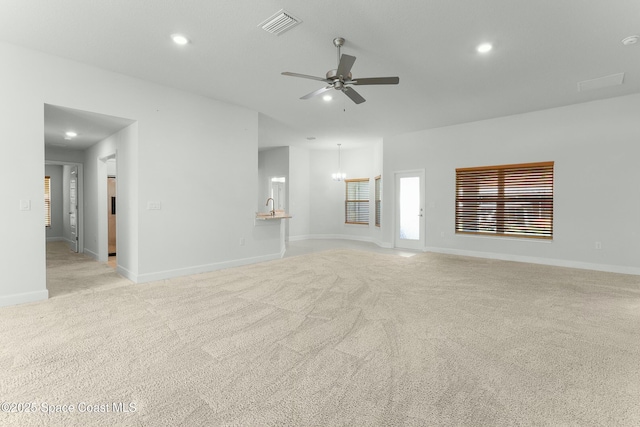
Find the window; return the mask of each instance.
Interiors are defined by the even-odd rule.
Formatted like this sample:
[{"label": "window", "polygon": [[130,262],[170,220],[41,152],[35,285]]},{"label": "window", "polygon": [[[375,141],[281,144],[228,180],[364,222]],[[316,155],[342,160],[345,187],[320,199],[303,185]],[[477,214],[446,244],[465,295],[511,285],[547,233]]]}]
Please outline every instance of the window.
[{"label": "window", "polygon": [[51,198],[50,177],[45,175],[44,182],[44,190],[45,212],[45,227],[51,227]]},{"label": "window", "polygon": [[455,219],[456,233],[465,233],[551,239],[553,235],[553,190],[554,162],[549,162],[456,169],[456,210]]},{"label": "window", "polygon": [[352,224],[363,224],[368,225],[369,221],[369,178],[364,178],[362,179],[351,179],[345,180],[346,186],[345,213],[345,223]]},{"label": "window", "polygon": [[375,179],[375,226],[380,228],[381,220],[381,176],[377,176]]}]

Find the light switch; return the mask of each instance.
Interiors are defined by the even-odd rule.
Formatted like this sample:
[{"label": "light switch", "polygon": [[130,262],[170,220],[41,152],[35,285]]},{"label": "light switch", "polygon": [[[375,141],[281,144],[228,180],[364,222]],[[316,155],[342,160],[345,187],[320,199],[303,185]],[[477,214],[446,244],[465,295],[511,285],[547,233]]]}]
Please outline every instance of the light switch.
[{"label": "light switch", "polygon": [[30,211],[31,209],[31,204],[30,200],[26,199],[21,199],[20,202],[20,210],[23,211]]},{"label": "light switch", "polygon": [[147,210],[161,210],[161,202],[155,201],[148,201],[147,206]]}]

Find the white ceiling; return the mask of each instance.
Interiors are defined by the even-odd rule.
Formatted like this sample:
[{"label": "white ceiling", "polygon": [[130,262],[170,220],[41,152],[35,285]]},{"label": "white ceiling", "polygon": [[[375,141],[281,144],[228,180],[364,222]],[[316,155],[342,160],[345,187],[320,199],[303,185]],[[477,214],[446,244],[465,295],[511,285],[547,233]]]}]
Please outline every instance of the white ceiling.
[{"label": "white ceiling", "polygon": [[[45,104],[44,109],[44,117],[45,145],[61,149],[72,150],[83,150],[106,138],[111,135],[132,124],[133,120],[84,111],[63,107]],[[74,131],[78,136],[66,140],[66,132]]]},{"label": "white ceiling", "polygon": [[[640,32],[640,2],[636,0],[413,0],[409,1],[357,0],[342,1],[252,0],[218,1],[119,0],[1,0],[0,5],[0,40],[244,106],[265,114],[271,122],[292,127],[296,144],[318,147],[378,140],[385,136],[640,92],[640,45],[622,46],[621,39]],[[321,87],[323,83],[280,75],[284,71],[321,76],[336,65],[336,50],[331,41],[338,35],[347,39],[343,52],[358,57],[352,70],[354,77],[400,76],[399,86],[360,86],[356,88],[368,101],[358,106],[338,92],[330,104],[318,97],[304,102],[299,97]],[[303,23],[279,36],[266,33],[257,25],[282,8],[302,19]],[[577,82],[625,72],[624,85],[579,92]],[[168,36],[177,32],[186,34],[193,42],[185,47],[175,46]],[[484,56],[474,51],[477,43],[492,42],[495,50]]]}]

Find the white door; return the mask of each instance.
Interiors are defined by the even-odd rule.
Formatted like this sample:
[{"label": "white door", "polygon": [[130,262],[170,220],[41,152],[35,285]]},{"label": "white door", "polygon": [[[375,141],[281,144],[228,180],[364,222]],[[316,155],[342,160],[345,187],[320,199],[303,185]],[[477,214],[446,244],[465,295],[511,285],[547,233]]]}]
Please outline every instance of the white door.
[{"label": "white door", "polygon": [[70,169],[69,190],[69,221],[72,241],[70,245],[72,251],[77,253],[79,244],[78,225],[78,167],[73,165]]},{"label": "white door", "polygon": [[416,171],[414,172],[403,172],[395,174],[395,203],[396,207],[395,218],[395,247],[411,249],[423,249],[425,246],[424,190],[424,171]]}]

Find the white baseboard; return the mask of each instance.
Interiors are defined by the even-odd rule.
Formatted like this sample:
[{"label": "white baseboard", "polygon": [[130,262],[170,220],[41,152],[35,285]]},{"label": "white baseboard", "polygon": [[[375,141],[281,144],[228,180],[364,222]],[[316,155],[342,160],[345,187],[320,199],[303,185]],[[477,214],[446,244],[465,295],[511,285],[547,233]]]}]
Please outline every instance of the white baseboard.
[{"label": "white baseboard", "polygon": [[0,296],[0,307],[10,306],[27,303],[35,302],[48,299],[48,290],[43,290],[24,293],[8,295],[4,296]]},{"label": "white baseboard", "polygon": [[394,249],[394,245],[392,243],[384,242],[373,239],[372,242],[376,244],[378,246],[384,248],[390,249]]},{"label": "white baseboard", "polygon": [[123,267],[118,265],[116,268],[116,272],[122,276],[130,280],[135,283],[137,283],[138,278],[136,274],[127,269]]},{"label": "white baseboard", "polygon": [[46,242],[54,242],[65,241],[67,240],[63,237],[47,237],[46,240]]},{"label": "white baseboard", "polygon": [[290,236],[288,241],[297,241],[319,239],[319,240],[326,239],[333,239],[344,240],[359,241],[364,242],[373,243],[380,247],[385,248],[394,248],[393,244],[380,241],[376,239],[372,238],[368,236],[357,236],[337,234],[315,234],[313,235],[308,235]]},{"label": "white baseboard", "polygon": [[234,267],[252,264],[279,259],[283,257],[284,252],[282,251],[277,253],[261,256],[233,260],[216,263],[208,264],[152,273],[140,274],[135,277],[124,274],[122,275],[137,283],[145,283],[159,280],[163,280],[177,277],[203,273]]},{"label": "white baseboard", "polygon": [[634,267],[603,264],[597,264],[577,261],[535,257],[497,253],[473,251],[432,247],[427,247],[423,250],[430,252],[490,259],[538,264],[555,266],[582,269],[608,272],[635,275],[640,275],[640,268]]},{"label": "white baseboard", "polygon": [[94,252],[86,248],[85,247],[83,253],[87,254],[87,255],[96,260],[99,261],[99,255]]},{"label": "white baseboard", "polygon": [[[636,267],[600,264],[568,260],[535,257],[515,255],[500,253],[485,252],[433,247],[425,247],[423,251],[447,254],[492,259],[547,265],[590,270],[609,272],[625,274],[640,275],[640,268]],[[392,243],[380,241],[367,237],[332,234],[333,235],[302,235],[289,237],[289,241],[297,241],[315,239],[337,239],[363,241],[373,243],[383,248],[395,248]]]}]

